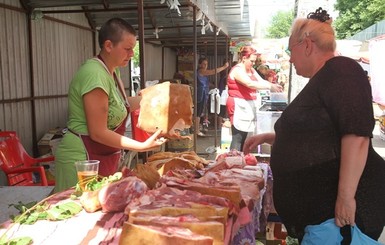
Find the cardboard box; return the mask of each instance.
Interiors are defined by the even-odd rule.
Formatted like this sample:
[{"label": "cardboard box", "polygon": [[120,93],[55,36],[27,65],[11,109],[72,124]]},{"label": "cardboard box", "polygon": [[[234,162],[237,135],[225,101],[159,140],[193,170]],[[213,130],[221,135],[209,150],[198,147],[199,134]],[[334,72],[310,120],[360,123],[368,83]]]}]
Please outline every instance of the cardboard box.
[{"label": "cardboard box", "polygon": [[46,134],[45,132],[44,136],[39,140],[38,145],[39,156],[48,155],[54,155],[55,152],[58,146],[61,141],[64,134],[65,134],[66,130],[62,128],[56,128],[54,129],[50,129]]}]

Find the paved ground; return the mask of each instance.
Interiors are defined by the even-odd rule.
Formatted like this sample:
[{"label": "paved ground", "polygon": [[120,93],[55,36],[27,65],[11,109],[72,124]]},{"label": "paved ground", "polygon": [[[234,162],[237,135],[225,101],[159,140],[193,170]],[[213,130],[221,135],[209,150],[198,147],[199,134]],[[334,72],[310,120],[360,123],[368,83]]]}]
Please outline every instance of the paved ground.
[{"label": "paved ground", "polygon": [[378,123],[378,121],[376,125],[376,126],[373,131],[373,137],[372,142],[374,147],[378,154],[380,154],[385,160],[385,141],[381,139],[380,138],[380,129]]}]

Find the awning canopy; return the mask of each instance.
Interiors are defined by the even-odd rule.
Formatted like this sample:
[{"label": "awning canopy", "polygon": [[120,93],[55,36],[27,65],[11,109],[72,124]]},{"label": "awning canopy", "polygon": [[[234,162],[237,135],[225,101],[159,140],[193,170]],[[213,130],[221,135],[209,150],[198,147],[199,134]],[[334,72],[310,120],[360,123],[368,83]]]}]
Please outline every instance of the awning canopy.
[{"label": "awning canopy", "polygon": [[204,47],[206,51],[208,46],[214,46],[215,26],[217,34],[217,45],[224,47],[229,38],[251,37],[250,30],[248,1],[234,0],[136,0],[106,0],[102,1],[86,0],[21,0],[24,7],[31,12],[36,12],[46,15],[60,13],[70,14],[71,13],[85,13],[92,28],[96,30],[105,22],[112,17],[119,17],[126,20],[138,30],[140,29],[139,11],[143,5],[143,19],[144,41],[166,47],[189,47],[193,45],[194,36],[193,13],[194,6],[196,6],[196,28],[198,49]]}]

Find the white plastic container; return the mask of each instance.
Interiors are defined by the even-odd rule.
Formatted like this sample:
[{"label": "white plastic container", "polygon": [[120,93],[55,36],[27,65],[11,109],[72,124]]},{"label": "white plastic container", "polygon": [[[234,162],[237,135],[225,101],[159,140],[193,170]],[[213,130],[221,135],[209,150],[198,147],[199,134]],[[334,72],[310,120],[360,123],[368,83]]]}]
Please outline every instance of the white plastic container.
[{"label": "white plastic container", "polygon": [[227,127],[222,127],[221,130],[221,148],[222,152],[229,152],[230,150],[230,146],[232,139],[232,135],[231,128]]}]

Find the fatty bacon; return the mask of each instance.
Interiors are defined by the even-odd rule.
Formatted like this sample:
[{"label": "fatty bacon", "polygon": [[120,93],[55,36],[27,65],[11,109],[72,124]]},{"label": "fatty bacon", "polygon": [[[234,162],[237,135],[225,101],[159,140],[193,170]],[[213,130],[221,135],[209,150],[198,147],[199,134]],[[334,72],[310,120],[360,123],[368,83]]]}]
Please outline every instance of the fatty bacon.
[{"label": "fatty bacon", "polygon": [[242,168],[233,167],[228,169],[224,169],[213,172],[214,171],[207,171],[198,177],[192,174],[191,170],[185,170],[177,169],[168,172],[167,176],[164,176],[159,180],[169,186],[178,187],[176,188],[194,190],[206,194],[221,196],[233,200],[231,197],[235,197],[234,190],[240,189],[241,198],[247,203],[252,199],[257,200],[259,199],[260,191],[264,188],[265,184],[263,170],[256,166],[252,167]]},{"label": "fatty bacon", "polygon": [[215,161],[216,163],[208,168],[206,172],[216,172],[224,169],[239,168],[243,168],[246,164],[245,158],[243,153],[236,150],[232,150],[232,151],[224,153],[218,155]]},{"label": "fatty bacon", "polygon": [[139,225],[151,226],[164,227],[179,227],[186,228],[190,230],[194,233],[211,237],[214,239],[214,244],[224,244],[224,224],[220,222],[208,220],[209,221],[203,221],[194,216],[190,214],[177,216],[164,216],[145,214],[140,214],[135,216],[129,216],[128,222],[132,224]]},{"label": "fatty bacon", "polygon": [[157,244],[164,245],[168,244],[179,245],[213,245],[213,238],[211,237],[197,234],[186,228],[177,227],[171,226],[162,227],[156,226],[149,226],[137,225],[125,222],[122,231],[119,242],[119,244]]},{"label": "fatty bacon", "polygon": [[165,184],[170,187],[179,188],[177,189],[196,191],[202,194],[209,195],[226,198],[234,204],[232,205],[239,206],[242,199],[240,187],[238,184],[229,182],[213,182],[209,183],[202,181],[198,179],[182,179],[172,176],[167,176],[165,175],[160,178],[160,182]]},{"label": "fatty bacon", "polygon": [[[126,235],[131,232],[131,230],[135,225],[142,229],[151,229],[150,233],[158,235],[164,239],[164,235],[160,234],[163,229],[175,228],[176,230],[188,228],[191,232],[191,237],[186,240],[187,244],[194,244],[195,235],[211,236],[214,245],[224,244],[228,244],[229,237],[225,237],[225,234],[231,234],[231,223],[230,215],[235,213],[233,205],[227,199],[215,196],[203,195],[199,192],[168,187],[163,184],[158,189],[149,190],[140,197],[133,200],[127,205],[125,212],[129,218],[123,228],[121,241],[127,239]],[[146,239],[146,236],[138,235],[137,239]],[[132,233],[129,237],[133,237]],[[175,244],[174,242],[169,244]]]},{"label": "fatty bacon", "polygon": [[[205,195],[195,191],[178,189],[169,187],[163,184],[158,189],[149,190],[138,198],[132,199],[125,209],[125,214],[131,215],[134,212],[139,212],[142,210],[147,210],[163,208],[171,208],[170,212],[175,212],[173,216],[184,214],[192,214],[190,213],[184,213],[183,210],[178,211],[177,208],[186,208],[186,211],[195,206],[208,206],[206,208],[214,211],[212,215],[224,214],[227,218],[228,214],[235,212],[234,207],[226,198],[215,196]],[[200,214],[198,209],[198,214]]]},{"label": "fatty bacon", "polygon": [[214,182],[215,180],[219,182],[226,183],[231,183],[240,186],[241,196],[243,200],[247,205],[250,200],[256,200],[260,199],[260,191],[264,188],[265,184],[263,176],[259,175],[257,171],[254,171],[236,168],[231,168],[233,169],[221,170],[217,172],[208,172],[204,174],[202,178],[198,179],[198,181],[203,181],[201,182],[206,183],[209,181]]}]

